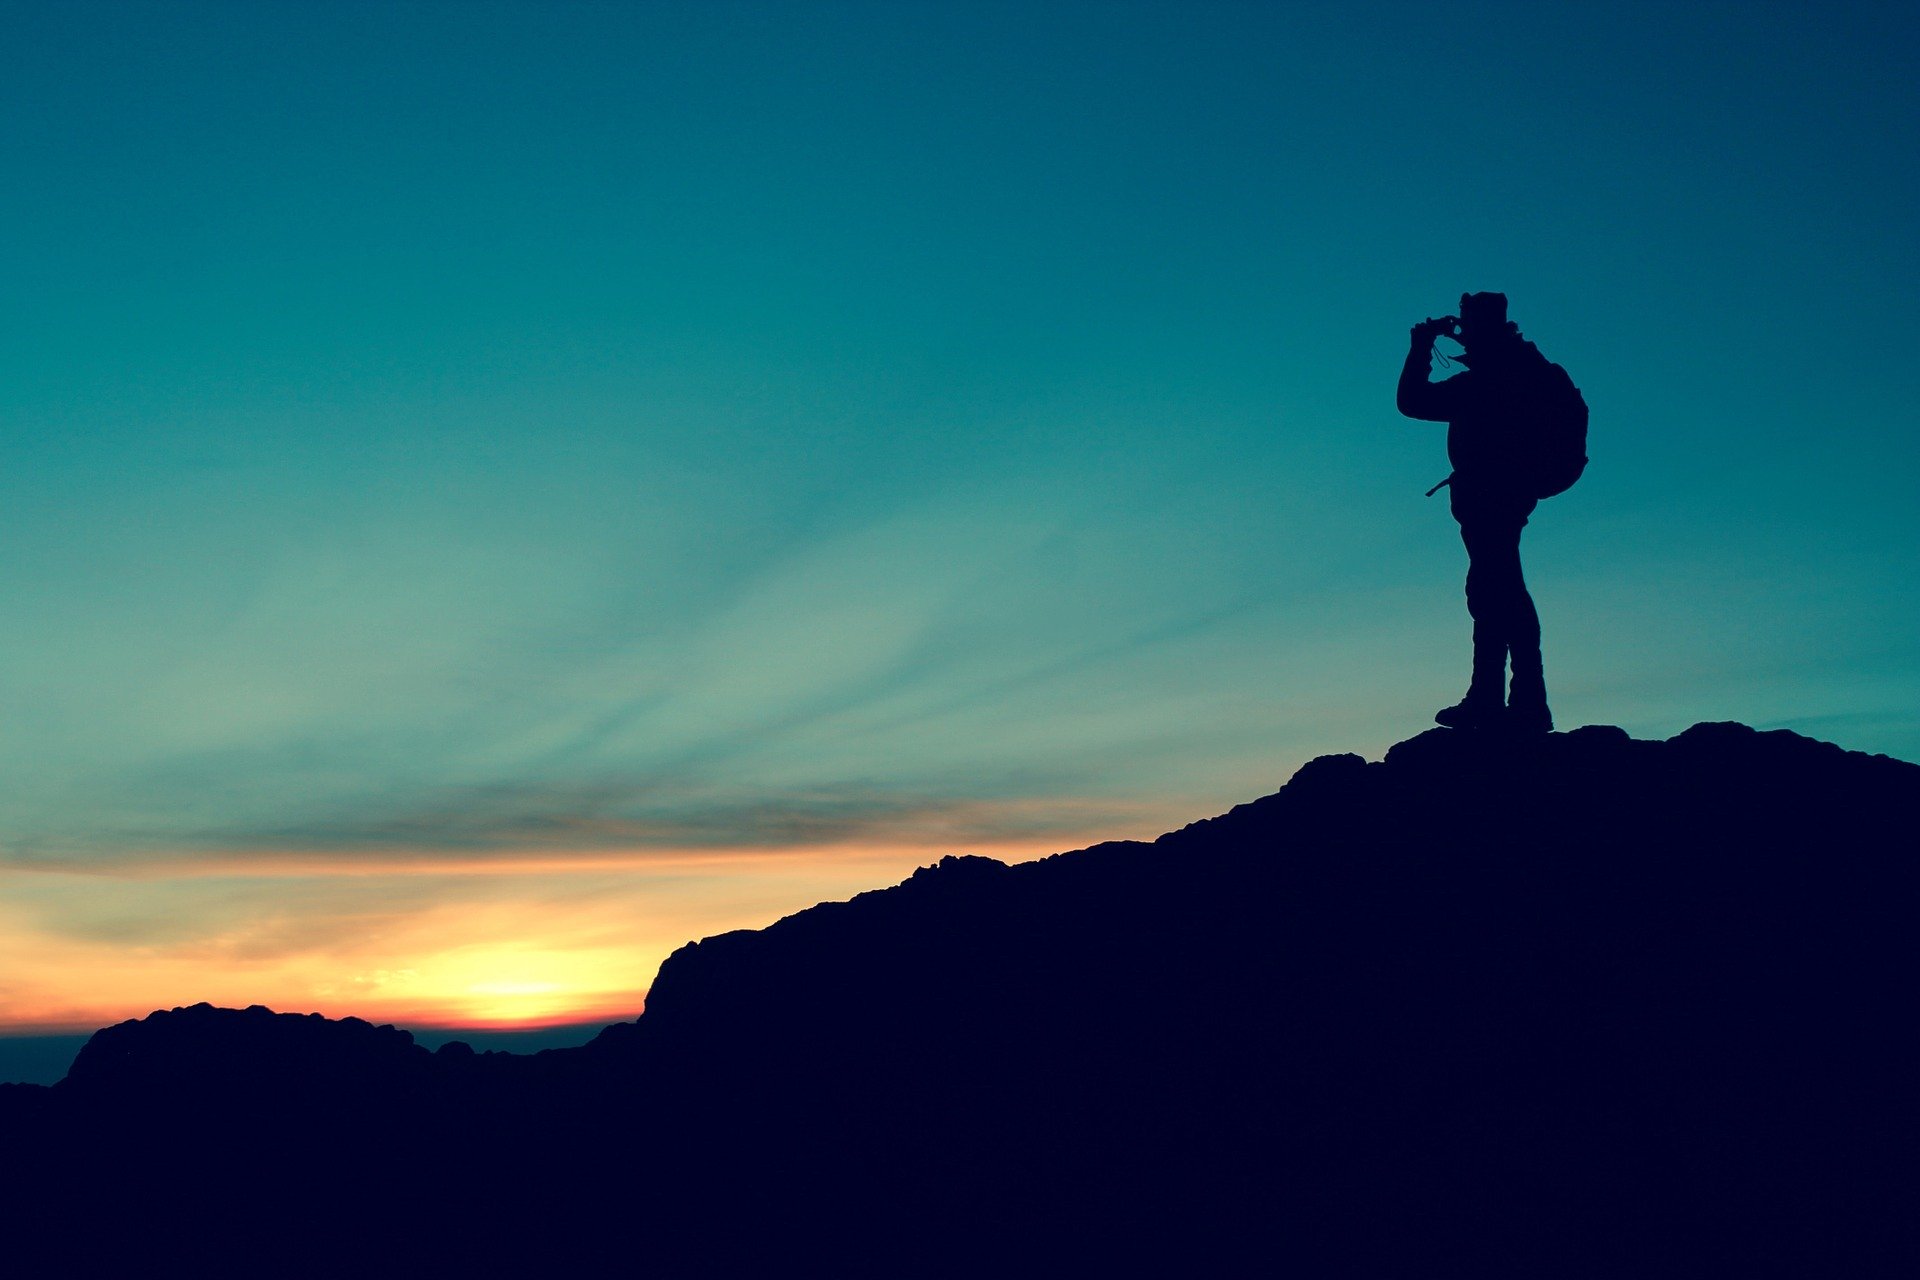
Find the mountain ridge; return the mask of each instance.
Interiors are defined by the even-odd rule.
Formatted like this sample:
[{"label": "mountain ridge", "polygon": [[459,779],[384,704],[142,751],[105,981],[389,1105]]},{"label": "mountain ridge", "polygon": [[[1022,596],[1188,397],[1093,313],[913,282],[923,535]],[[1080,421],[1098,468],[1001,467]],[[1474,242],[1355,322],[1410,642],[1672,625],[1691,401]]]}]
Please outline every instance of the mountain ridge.
[{"label": "mountain ridge", "polygon": [[[1904,1048],[1917,879],[1910,848],[1920,767],[1777,731],[1707,722],[1661,743],[1602,726],[1518,741],[1435,729],[1392,747],[1378,763],[1340,754],[1310,760],[1277,792],[1145,842],[1112,842],[1020,864],[950,856],[890,887],[684,946],[665,961],[641,1018],[607,1027],[586,1046],[528,1056],[422,1050],[403,1031],[266,1011],[176,1010],[104,1030],[15,1126],[52,1172],[38,1199],[54,1214],[99,1185],[69,1155],[161,1150],[284,1234],[316,1219],[234,1179],[235,1152],[322,1204],[368,1184],[413,1206],[442,1238],[480,1204],[496,1238],[482,1256],[535,1255],[595,1259],[603,1236],[640,1230],[659,1274],[737,1274],[795,1267],[867,1274],[968,1274],[1087,1267],[1295,1265],[1318,1274],[1651,1274],[1798,1266],[1892,1275],[1918,1257],[1898,1206],[1915,1170]],[[370,1171],[351,1133],[377,1134],[425,1162]],[[539,1232],[500,1228],[510,1205],[536,1208]],[[395,1257],[416,1257],[421,1231],[393,1221]]]}]

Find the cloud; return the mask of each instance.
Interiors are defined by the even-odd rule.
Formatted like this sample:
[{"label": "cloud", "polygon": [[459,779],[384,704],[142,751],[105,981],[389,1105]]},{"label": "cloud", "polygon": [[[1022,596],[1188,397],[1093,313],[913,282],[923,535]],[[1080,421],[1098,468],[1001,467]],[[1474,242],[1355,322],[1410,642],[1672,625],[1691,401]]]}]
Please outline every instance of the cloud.
[{"label": "cloud", "polygon": [[[1100,832],[1138,819],[1134,804],[1096,799],[1116,747],[1157,731],[1167,703],[1142,683],[1121,722],[1105,710],[1097,727],[1073,715],[1071,692],[1136,655],[1203,633],[1250,606],[1196,613],[1179,591],[1151,603],[1113,599],[1113,558],[1087,555],[1088,496],[1041,501],[1051,483],[1033,479],[954,490],[832,527],[754,561],[684,614],[649,616],[612,603],[599,623],[582,614],[573,624],[601,656],[567,664],[511,646],[462,705],[446,679],[422,677],[424,692],[384,679],[358,690],[336,662],[312,689],[299,668],[276,668],[271,638],[318,607],[283,583],[233,641],[254,637],[260,652],[213,654],[170,675],[165,694],[184,726],[170,744],[154,720],[126,752],[11,798],[5,856],[19,864],[114,864],[208,853],[463,856],[560,852],[794,848],[877,841],[969,844]],[[488,644],[462,641],[456,665],[484,669]],[[337,565],[316,602],[347,608]],[[1066,694],[1057,717],[1035,714],[1036,693]],[[279,684],[303,687],[302,702],[252,694]],[[544,629],[515,626],[521,638],[567,630],[559,621]],[[384,702],[377,715],[359,714],[370,688]],[[206,689],[208,715],[197,714],[194,688]],[[1102,626],[1102,615],[1125,612],[1124,626]],[[359,662],[381,660],[357,639]]]},{"label": "cloud", "polygon": [[[693,867],[799,858],[858,858],[862,849],[996,852],[1025,856],[1117,834],[1138,834],[1151,817],[1130,801],[1050,795],[1015,799],[927,796],[849,786],[760,797],[661,796],[651,787],[546,790],[524,787],[491,787],[444,796],[420,807],[377,814],[325,816],[309,824],[223,829],[180,848],[145,847],[129,853],[9,858],[0,867],[18,872],[149,877],[356,876],[381,873],[531,874],[598,867]],[[117,926],[102,919],[100,937],[111,935]]]}]

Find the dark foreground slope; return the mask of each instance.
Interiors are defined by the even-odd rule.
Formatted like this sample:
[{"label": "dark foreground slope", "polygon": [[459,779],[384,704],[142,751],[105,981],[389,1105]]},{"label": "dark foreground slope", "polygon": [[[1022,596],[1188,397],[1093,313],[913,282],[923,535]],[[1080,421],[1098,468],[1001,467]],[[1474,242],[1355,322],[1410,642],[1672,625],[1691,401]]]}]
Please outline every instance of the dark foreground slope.
[{"label": "dark foreground slope", "polygon": [[424,1051],[390,1028],[200,1006],[101,1031],[60,1086],[1,1096],[22,1245],[63,1250],[68,1273],[182,1252],[201,1270],[379,1274],[591,1267],[627,1274],[1203,1274],[1396,1275],[1913,1274],[1916,1118],[1916,766],[1734,725],[1703,725],[1662,744],[1597,727],[1517,744],[1436,731],[1399,745],[1378,765],[1349,756],[1314,760],[1278,794],[1146,844],[1112,844],[1019,866],[951,858],[894,888],[683,948],[663,966],[644,1016],[579,1049],[523,1058]]}]

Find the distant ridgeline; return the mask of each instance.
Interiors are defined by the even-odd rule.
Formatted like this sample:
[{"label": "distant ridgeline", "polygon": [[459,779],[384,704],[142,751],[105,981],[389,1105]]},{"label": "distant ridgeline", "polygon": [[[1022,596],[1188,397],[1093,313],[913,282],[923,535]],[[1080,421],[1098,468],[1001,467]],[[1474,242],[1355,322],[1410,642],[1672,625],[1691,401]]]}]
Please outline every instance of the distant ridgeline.
[{"label": "distant ridgeline", "polygon": [[525,1056],[422,1049],[394,1029],[249,1009],[180,1008],[98,1032],[58,1087],[0,1089],[12,1259],[47,1250],[62,1275],[176,1258],[197,1274],[552,1274],[583,1265],[634,1275],[791,1275],[1848,1276],[1920,1274],[1915,1225],[1920,1061],[1913,1052],[1920,957],[1920,767],[1779,733],[1707,723],[1661,743],[1598,727],[1522,742],[1435,730],[1394,747],[1381,764],[1341,755],[1311,761],[1279,793],[1147,843],[1113,843],[1020,865],[951,857],[892,888],[681,948],[663,965],[644,1015],[579,1048]]}]

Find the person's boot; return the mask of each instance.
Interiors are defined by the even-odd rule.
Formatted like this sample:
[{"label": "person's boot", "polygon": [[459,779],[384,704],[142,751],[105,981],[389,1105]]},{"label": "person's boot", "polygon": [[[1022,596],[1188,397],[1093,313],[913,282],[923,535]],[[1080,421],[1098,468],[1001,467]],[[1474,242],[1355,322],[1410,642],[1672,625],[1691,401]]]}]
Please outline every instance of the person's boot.
[{"label": "person's boot", "polygon": [[1553,721],[1546,695],[1541,661],[1537,653],[1529,655],[1515,653],[1510,697],[1506,712],[1506,727],[1513,732],[1523,734],[1545,734],[1553,731]]},{"label": "person's boot", "polygon": [[1433,718],[1436,723],[1444,727],[1459,729],[1481,729],[1501,727],[1506,708],[1486,697],[1476,696],[1471,690],[1461,702],[1437,711]]},{"label": "person's boot", "polygon": [[1445,727],[1461,729],[1497,728],[1502,725],[1506,710],[1501,693],[1505,675],[1506,649],[1504,644],[1497,645],[1481,640],[1477,626],[1469,691],[1459,703],[1441,710],[1434,715],[1435,722]]}]

